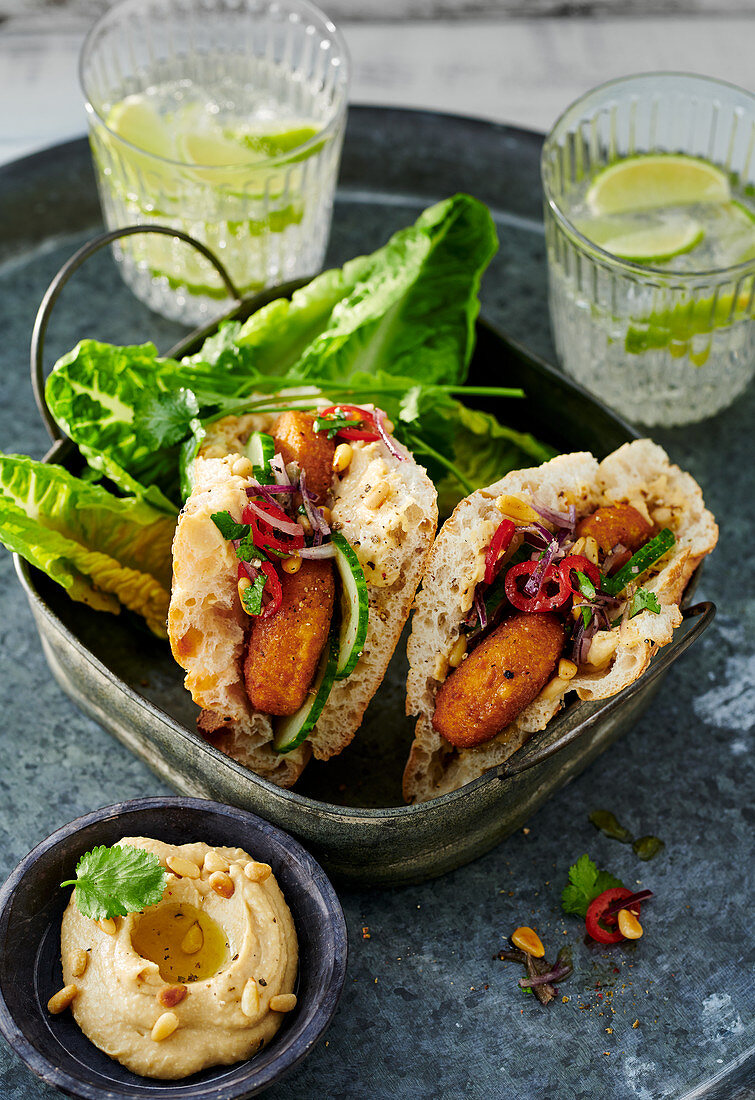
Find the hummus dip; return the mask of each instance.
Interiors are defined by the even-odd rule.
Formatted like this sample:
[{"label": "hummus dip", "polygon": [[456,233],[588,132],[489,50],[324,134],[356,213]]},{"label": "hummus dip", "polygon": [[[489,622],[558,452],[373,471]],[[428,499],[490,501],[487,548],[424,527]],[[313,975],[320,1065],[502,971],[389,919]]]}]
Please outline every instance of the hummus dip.
[{"label": "hummus dip", "polygon": [[252,1056],[272,1038],[296,1000],[292,993],[297,972],[298,946],[291,914],[270,868],[239,848],[213,848],[201,842],[175,846],[148,838],[125,838],[118,843],[142,848],[155,854],[168,872],[168,882],[161,903],[111,921],[94,921],[81,914],[72,895],[62,920],[61,953],[65,984],[76,989],[71,1005],[75,1019],[90,1041],[138,1075],[177,1080],[212,1065],[229,1064]]}]

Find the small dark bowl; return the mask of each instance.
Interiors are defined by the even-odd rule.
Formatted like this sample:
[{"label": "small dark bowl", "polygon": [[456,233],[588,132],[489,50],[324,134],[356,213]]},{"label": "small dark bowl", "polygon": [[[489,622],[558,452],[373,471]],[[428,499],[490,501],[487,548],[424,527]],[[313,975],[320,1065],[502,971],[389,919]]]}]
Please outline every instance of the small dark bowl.
[{"label": "small dark bowl", "polygon": [[[146,1100],[239,1100],[262,1092],[305,1058],[325,1031],[335,1012],[345,979],[347,955],[347,934],[342,908],[324,871],[300,844],[280,830],[248,812],[208,801],[177,797],[140,799],[99,809],[60,828],[25,857],[0,890],[0,1031],[15,1051],[40,1078],[71,1096],[93,1100],[140,1097]],[[210,844],[240,846],[271,865],[292,912],[299,941],[298,1003],[267,1048],[250,1060],[208,1069],[177,1082],[159,1081],[135,1075],[96,1048],[79,1029],[69,1011],[55,1017],[47,1012],[47,1000],[63,985],[60,961],[60,922],[70,894],[58,885],[73,876],[79,856],[99,844],[111,845],[124,836],[147,836],[177,844],[200,839]]]}]

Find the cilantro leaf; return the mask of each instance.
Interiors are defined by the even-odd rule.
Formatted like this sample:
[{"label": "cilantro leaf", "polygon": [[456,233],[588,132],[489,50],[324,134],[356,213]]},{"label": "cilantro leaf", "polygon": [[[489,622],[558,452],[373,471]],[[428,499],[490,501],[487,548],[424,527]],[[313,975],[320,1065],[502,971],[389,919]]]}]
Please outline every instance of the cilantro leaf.
[{"label": "cilantro leaf", "polygon": [[586,853],[569,869],[569,883],[562,892],[562,908],[568,913],[585,917],[589,904],[605,890],[623,886],[622,882],[606,871],[599,870]]},{"label": "cilantro leaf", "polygon": [[225,540],[230,541],[246,538],[249,534],[251,525],[235,523],[229,511],[211,514],[211,518]]},{"label": "cilantro leaf", "polygon": [[630,619],[644,610],[648,610],[656,614],[660,614],[661,610],[661,606],[656,595],[646,589],[640,588],[633,595],[630,603],[629,614]]},{"label": "cilantro leaf", "polygon": [[253,616],[258,616],[262,610],[262,595],[267,579],[264,573],[259,573],[254,581],[245,589],[241,595],[242,603],[247,613]]},{"label": "cilantro leaf", "polygon": [[63,882],[61,886],[75,885],[76,904],[83,915],[95,920],[123,916],[130,912],[138,912],[161,901],[167,882],[167,875],[156,855],[143,849],[127,845],[118,845],[111,847],[99,846],[82,856],[76,867],[76,879]]}]

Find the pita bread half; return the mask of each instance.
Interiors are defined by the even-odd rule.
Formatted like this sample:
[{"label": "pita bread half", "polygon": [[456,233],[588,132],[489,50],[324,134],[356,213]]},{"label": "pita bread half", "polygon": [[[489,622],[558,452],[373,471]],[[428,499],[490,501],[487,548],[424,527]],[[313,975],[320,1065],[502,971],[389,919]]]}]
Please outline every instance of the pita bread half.
[{"label": "pita bread half", "polygon": [[283,755],[272,750],[273,724],[269,716],[253,710],[245,691],[243,666],[249,622],[237,593],[237,563],[232,544],[224,540],[210,516],[226,509],[239,520],[245,503],[247,478],[233,473],[244,442],[252,430],[271,431],[277,416],[229,417],[217,423],[195,462],[195,487],[179,519],[173,546],[173,588],[167,625],[174,655],[186,672],[185,685],[203,711],[198,725],[212,743],[261,776],[287,788],[297,780],[311,754],[324,761],[343,750],[352,740],[367,706],[381,682],[410,611],[437,528],[437,494],[431,479],[398,442],[399,459],[381,442],[353,442],[353,458],[345,474],[333,484],[332,505],[333,523],[354,547],[368,581],[369,623],[363,654],[350,677],[335,684],[313,732],[301,746]]},{"label": "pita bread half", "polygon": [[[433,548],[417,600],[408,647],[407,713],[417,717],[415,736],[404,776],[404,794],[407,801],[425,801],[461,787],[507,759],[537,731],[543,729],[562,706],[564,694],[573,689],[581,700],[595,700],[612,696],[641,676],[658,648],[669,643],[682,617],[678,606],[687,583],[698,564],[717,542],[718,527],[703,503],[702,491],[692,477],[673,465],[661,447],[648,440],[636,440],[621,447],[600,463],[587,452],[562,455],[539,467],[514,472],[463,500],[442,528]],[[476,586],[483,579],[487,546],[502,517],[494,502],[503,493],[562,513],[573,503],[579,519],[603,505],[627,501],[658,527],[670,526],[677,541],[658,569],[644,576],[642,586],[657,595],[662,613],[643,611],[610,631],[599,631],[593,639],[587,661],[571,681],[553,682],[492,740],[471,749],[457,750],[432,727],[436,693],[449,671],[448,659],[473,602]]]}]

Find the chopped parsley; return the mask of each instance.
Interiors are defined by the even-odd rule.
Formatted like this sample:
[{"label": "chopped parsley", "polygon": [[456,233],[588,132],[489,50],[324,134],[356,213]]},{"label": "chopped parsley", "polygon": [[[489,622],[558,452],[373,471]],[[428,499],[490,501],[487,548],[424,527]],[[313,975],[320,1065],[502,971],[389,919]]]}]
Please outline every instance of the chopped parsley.
[{"label": "chopped parsley", "polygon": [[646,589],[640,588],[633,595],[630,602],[629,611],[629,617],[630,619],[644,610],[648,610],[655,614],[660,614],[661,610],[661,606],[656,594]]}]

